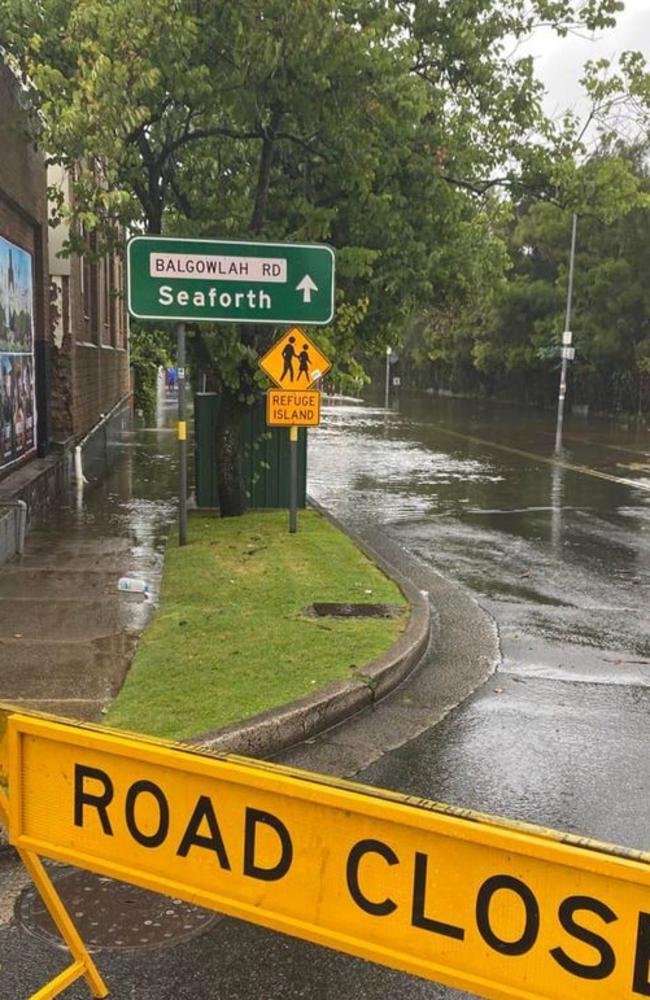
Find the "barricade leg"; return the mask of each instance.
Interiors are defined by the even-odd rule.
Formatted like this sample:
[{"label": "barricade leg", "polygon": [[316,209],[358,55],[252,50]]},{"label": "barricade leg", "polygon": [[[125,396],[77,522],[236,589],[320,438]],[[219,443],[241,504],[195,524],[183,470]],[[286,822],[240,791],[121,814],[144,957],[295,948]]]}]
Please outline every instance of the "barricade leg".
[{"label": "barricade leg", "polygon": [[[48,984],[31,996],[30,1000],[51,1000],[59,995],[78,979],[84,977],[93,996],[97,998],[104,998],[108,996],[109,991],[86,948],[53,883],[38,856],[30,852],[18,850],[19,857],[29,873],[40,896],[58,930],[74,958],[74,962]],[[8,826],[8,802],[5,794],[0,789],[0,819]]]}]

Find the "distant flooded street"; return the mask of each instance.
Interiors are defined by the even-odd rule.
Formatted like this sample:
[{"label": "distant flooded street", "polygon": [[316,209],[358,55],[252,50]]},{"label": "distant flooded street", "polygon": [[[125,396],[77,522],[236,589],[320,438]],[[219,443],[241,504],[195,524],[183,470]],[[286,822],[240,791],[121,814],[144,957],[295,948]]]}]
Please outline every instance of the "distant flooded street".
[{"label": "distant flooded street", "polygon": [[330,405],[323,428],[313,434],[310,452],[310,489],[315,498],[354,525],[382,525],[409,550],[470,589],[498,621],[503,647],[505,668],[525,675],[650,685],[650,433],[607,421],[570,420],[566,425],[565,448],[560,463],[553,462],[553,415],[464,401],[421,396],[402,399],[397,410],[350,404]]}]

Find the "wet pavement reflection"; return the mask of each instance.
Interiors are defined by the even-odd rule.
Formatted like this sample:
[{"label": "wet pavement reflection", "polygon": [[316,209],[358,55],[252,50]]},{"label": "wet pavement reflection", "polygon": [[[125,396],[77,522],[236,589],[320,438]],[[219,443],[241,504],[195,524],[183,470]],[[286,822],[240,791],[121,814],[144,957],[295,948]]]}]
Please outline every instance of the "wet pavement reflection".
[{"label": "wet pavement reflection", "polygon": [[[650,702],[650,433],[612,422],[568,420],[562,462],[553,462],[553,415],[422,396],[402,399],[394,410],[347,402],[326,407],[324,425],[310,436],[310,493],[346,523],[362,532],[371,524],[429,565],[469,589],[498,622],[503,649],[503,665],[489,681],[438,724],[398,749],[389,751],[359,775],[360,781],[650,850],[646,805],[650,788],[650,756],[647,751]],[[102,951],[98,961],[116,995],[148,1000],[201,1000],[266,998],[334,1000],[463,1000],[470,995],[228,918],[199,937],[156,952]],[[147,440],[145,432],[134,439],[138,457],[129,473],[131,485],[98,486],[95,514],[88,490],[81,509],[70,503],[69,524],[120,524],[144,559],[158,559],[158,533],[174,510],[173,437]],[[13,923],[1,930],[3,988],[8,997],[26,993],[19,969],[30,969],[39,982],[58,968],[61,957]],[[69,1000],[83,1000],[85,987],[72,987]]]},{"label": "wet pavement reflection", "polygon": [[[78,718],[98,719],[119,689],[135,649],[136,638],[151,616],[162,571],[164,542],[176,508],[176,450],[174,428],[174,402],[162,390],[160,394],[155,428],[135,427],[128,413],[111,425],[110,433],[99,432],[84,453],[85,484],[69,481],[63,497],[37,517],[28,536],[24,555],[3,567],[0,583],[0,700]],[[145,579],[152,595],[118,592],[118,579],[124,575]]]}]

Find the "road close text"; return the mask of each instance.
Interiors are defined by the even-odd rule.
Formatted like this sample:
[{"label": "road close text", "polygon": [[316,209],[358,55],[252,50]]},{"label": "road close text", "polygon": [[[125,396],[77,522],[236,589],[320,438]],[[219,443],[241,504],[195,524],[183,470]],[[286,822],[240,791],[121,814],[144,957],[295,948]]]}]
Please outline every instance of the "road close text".
[{"label": "road close text", "polygon": [[191,750],[15,714],[8,725],[11,833],[15,845],[149,888],[491,998],[517,997],[532,1000],[619,1000],[650,996],[650,865],[644,856],[532,828],[524,828],[435,805],[235,758],[216,759]]}]

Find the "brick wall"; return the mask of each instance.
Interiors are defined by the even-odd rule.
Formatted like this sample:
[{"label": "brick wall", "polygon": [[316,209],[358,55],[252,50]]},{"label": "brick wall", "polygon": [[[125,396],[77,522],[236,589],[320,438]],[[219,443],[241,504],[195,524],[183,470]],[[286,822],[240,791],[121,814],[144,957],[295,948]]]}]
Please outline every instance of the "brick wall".
[{"label": "brick wall", "polygon": [[[66,233],[59,229],[52,231],[52,253],[48,253],[47,175],[43,157],[26,133],[26,120],[20,108],[18,87],[9,69],[0,65],[0,131],[2,150],[0,157],[0,234],[33,254],[35,301],[35,345],[38,427],[38,437],[42,452],[50,440],[64,442],[82,437],[129,392],[130,382],[123,320],[118,335],[107,334],[105,326],[106,304],[100,295],[100,307],[94,322],[95,329],[89,329],[85,320],[82,288],[83,270],[80,258],[61,258],[55,252],[63,245]],[[54,178],[69,190],[67,176],[59,169],[54,167]]]},{"label": "brick wall", "polygon": [[81,436],[86,433],[121,399],[129,392],[130,384],[127,350],[114,345],[102,345],[100,333],[104,320],[102,306],[98,315],[97,329],[86,330],[81,283],[81,266],[79,261],[73,261],[70,278],[70,312],[71,334],[74,344],[73,380],[74,388],[73,419],[75,436]]},{"label": "brick wall", "polygon": [[[89,310],[83,287],[84,275],[83,261],[77,257],[63,258],[52,252],[50,259],[50,268],[56,312],[52,328],[56,374],[52,387],[53,418],[57,421],[58,436],[81,438],[129,392],[130,384],[126,340],[121,336],[126,324],[123,303],[119,301],[122,317],[119,331],[114,330],[116,302],[107,302],[104,286],[104,269],[109,265],[104,259],[91,266],[96,267],[97,305]],[[60,187],[67,201],[72,197],[68,176],[59,168],[50,168],[49,182]],[[63,247],[67,237],[67,230],[63,224],[52,232],[51,249]],[[114,268],[116,278],[120,269]],[[86,313],[93,315],[87,320]]]}]

